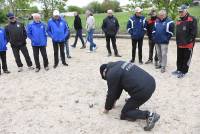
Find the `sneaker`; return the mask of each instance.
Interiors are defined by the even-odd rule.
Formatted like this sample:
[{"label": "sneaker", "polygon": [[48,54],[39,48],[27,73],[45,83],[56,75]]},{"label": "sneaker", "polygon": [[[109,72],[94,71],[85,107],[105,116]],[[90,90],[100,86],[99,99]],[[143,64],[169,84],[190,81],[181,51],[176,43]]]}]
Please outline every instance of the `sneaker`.
[{"label": "sneaker", "polygon": [[134,63],[136,61],[132,59],[132,60],[129,61],[132,63]]},{"label": "sneaker", "polygon": [[149,64],[153,62],[152,60],[149,60],[145,62],[145,64]]},{"label": "sneaker", "polygon": [[63,63],[64,66],[68,66],[68,64],[67,63]]},{"label": "sneaker", "polygon": [[49,67],[47,67],[43,68],[47,71],[49,70]]},{"label": "sneaker", "polygon": [[27,68],[30,70],[34,70],[34,67],[31,66]]},{"label": "sneaker", "polygon": [[87,53],[92,53],[94,51],[88,50]]},{"label": "sneaker", "polygon": [[143,63],[143,61],[139,61],[139,64],[142,65]]},{"label": "sneaker", "polygon": [[184,78],[186,74],[185,74],[181,72],[180,72],[177,77],[178,78]]},{"label": "sneaker", "polygon": [[115,57],[123,57],[121,55],[117,54],[116,53]]},{"label": "sneaker", "polygon": [[22,72],[23,71],[23,67],[19,67],[18,70],[18,72]]},{"label": "sneaker", "polygon": [[145,132],[146,131],[149,131],[154,128],[156,122],[160,119],[160,115],[156,113],[151,113],[147,118],[147,126],[144,127]]},{"label": "sneaker", "polygon": [[40,71],[40,68],[36,68],[35,73],[36,71],[36,73]]},{"label": "sneaker", "polygon": [[161,73],[164,73],[166,71],[165,67],[161,67]]},{"label": "sneaker", "polygon": [[181,72],[177,70],[175,71],[174,72],[173,70],[172,75],[179,75]]},{"label": "sneaker", "polygon": [[96,51],[97,49],[97,47],[93,47],[93,51]]},{"label": "sneaker", "polygon": [[5,73],[6,74],[12,73],[11,72],[7,70],[3,72]]},{"label": "sneaker", "polygon": [[107,56],[108,57],[112,56],[111,52],[110,54],[109,52]]}]

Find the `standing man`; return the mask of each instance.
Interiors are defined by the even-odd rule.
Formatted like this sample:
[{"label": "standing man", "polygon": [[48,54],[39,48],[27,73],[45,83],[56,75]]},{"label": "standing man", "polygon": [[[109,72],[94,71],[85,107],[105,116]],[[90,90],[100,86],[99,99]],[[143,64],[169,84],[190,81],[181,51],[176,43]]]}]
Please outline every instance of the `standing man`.
[{"label": "standing man", "polygon": [[161,69],[161,73],[164,73],[166,70],[167,61],[168,45],[170,40],[173,35],[174,29],[174,23],[171,19],[167,17],[167,13],[166,10],[161,10],[160,9],[158,18],[159,17],[156,22],[155,25],[153,32],[153,40],[156,44],[156,48],[158,56],[159,62],[157,67],[156,65],[156,69]]},{"label": "standing man", "polygon": [[[150,17],[152,18],[148,19],[147,24],[147,33],[149,44],[149,58],[147,62],[144,63],[147,64],[153,63],[153,55],[155,43],[152,38],[152,34],[156,19],[157,19],[157,14],[155,10],[152,10],[149,15],[150,15]],[[154,58],[155,62],[155,66],[159,65],[158,64],[158,60],[157,53],[155,50],[155,56]]]},{"label": "standing man", "polygon": [[154,92],[156,87],[155,79],[149,74],[142,69],[135,65],[134,64],[122,61],[116,61],[118,62],[113,62],[106,64],[101,65],[100,69],[100,73],[103,79],[107,81],[108,88],[106,100],[104,113],[108,113],[114,106],[116,102],[120,97],[124,89],[130,96],[122,110],[120,119],[125,120],[134,121],[138,119],[146,119],[147,123],[147,126],[143,128],[145,131],[149,131],[154,128],[155,123],[159,120],[160,116],[156,113],[152,113],[148,111],[145,111],[139,110],[139,107],[149,100]]},{"label": "standing man", "polygon": [[135,15],[130,18],[127,25],[127,29],[128,31],[131,36],[132,40],[132,57],[131,62],[134,63],[135,61],[135,56],[137,44],[138,44],[138,49],[139,63],[142,64],[143,64],[142,57],[142,52],[143,40],[146,29],[146,20],[144,16],[142,16],[142,11],[143,11],[140,7],[136,7],[135,10]]},{"label": "standing man", "polygon": [[[2,64],[2,68],[4,73],[8,74],[11,72],[9,71],[8,70],[7,66],[6,53],[7,49],[6,44],[7,46],[6,34],[4,29],[0,27],[0,57]],[[1,74],[1,62],[0,64],[0,76]]]},{"label": "standing man", "polygon": [[195,44],[195,40],[197,33],[197,20],[192,16],[188,13],[187,8],[189,8],[185,5],[183,5],[178,9],[180,18],[176,23],[176,33],[177,51],[177,70],[172,73],[175,75],[177,75],[178,78],[182,78],[187,74],[189,69],[189,65],[190,65],[193,52],[193,49]]},{"label": "standing man", "polygon": [[36,13],[32,15],[33,17],[33,22],[29,23],[27,27],[27,34],[31,41],[32,46],[33,50],[34,60],[35,60],[36,68],[35,72],[39,72],[40,70],[39,52],[40,51],[43,58],[44,68],[47,72],[49,69],[48,64],[49,64],[47,56],[46,48],[47,44],[47,37],[46,30],[46,26],[45,24],[41,22],[41,18],[40,14]]},{"label": "standing man", "polygon": [[65,60],[64,45],[67,35],[68,37],[69,31],[66,21],[62,18],[61,19],[60,14],[58,10],[54,10],[53,15],[53,16],[48,22],[48,28],[47,30],[48,34],[52,39],[54,51],[54,66],[52,67],[56,68],[58,65],[59,61],[58,52],[59,54],[58,50],[60,47],[60,54],[62,62],[62,63],[64,66],[68,66],[68,65]]},{"label": "standing man", "polygon": [[118,52],[116,44],[116,35],[119,29],[119,24],[117,18],[113,16],[113,12],[112,10],[108,10],[107,13],[108,16],[103,20],[102,29],[105,34],[106,38],[106,44],[108,52],[108,57],[112,55],[111,49],[110,46],[110,39],[112,42],[112,44],[114,51],[116,57],[121,57],[118,53]]},{"label": "standing man", "polygon": [[23,65],[20,58],[20,51],[21,51],[25,58],[27,64],[30,70],[33,70],[31,58],[30,58],[28,50],[26,46],[26,42],[27,36],[25,28],[23,24],[17,21],[15,15],[12,13],[8,13],[7,16],[9,20],[9,23],[5,28],[6,33],[7,41],[10,42],[15,59],[16,62],[19,69],[18,72],[22,72],[23,70]]},{"label": "standing man", "polygon": [[82,45],[81,49],[87,48],[86,47],[83,39],[82,32],[82,22],[80,17],[77,11],[76,13],[75,11],[74,16],[75,16],[74,23],[74,28],[76,32],[75,40],[73,45],[71,46],[74,48],[75,48],[78,40],[78,38],[80,38]]},{"label": "standing man", "polygon": [[96,45],[93,41],[93,36],[95,28],[95,19],[92,12],[88,10],[86,12],[86,22],[87,36],[87,40],[90,44],[90,48],[89,53],[93,52],[97,49]]}]

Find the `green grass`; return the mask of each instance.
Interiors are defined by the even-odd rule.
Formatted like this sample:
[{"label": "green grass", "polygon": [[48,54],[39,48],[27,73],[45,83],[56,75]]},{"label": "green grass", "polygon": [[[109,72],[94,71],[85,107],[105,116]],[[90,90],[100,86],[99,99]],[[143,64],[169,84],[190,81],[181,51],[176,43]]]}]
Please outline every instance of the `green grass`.
[{"label": "green grass", "polygon": [[[126,27],[128,20],[133,13],[127,12],[119,12],[121,13],[116,13],[114,14],[118,19],[120,26],[120,31],[118,32],[122,33],[126,33]],[[95,26],[96,24],[96,31],[94,32],[98,33],[102,33],[101,28],[102,23],[104,18],[106,17],[106,13],[101,13],[103,14],[94,14],[95,20],[96,22]],[[200,28],[200,7],[200,6],[196,6],[198,7],[193,7],[189,9],[190,14],[194,16],[198,19],[198,24]],[[74,17],[66,17],[66,19],[72,32],[74,31],[73,26]],[[85,15],[80,15],[81,19],[82,19],[83,27],[85,27],[85,22],[86,20]],[[146,11],[143,13],[147,14],[147,11]],[[199,37],[200,35],[200,29],[199,30]]]}]

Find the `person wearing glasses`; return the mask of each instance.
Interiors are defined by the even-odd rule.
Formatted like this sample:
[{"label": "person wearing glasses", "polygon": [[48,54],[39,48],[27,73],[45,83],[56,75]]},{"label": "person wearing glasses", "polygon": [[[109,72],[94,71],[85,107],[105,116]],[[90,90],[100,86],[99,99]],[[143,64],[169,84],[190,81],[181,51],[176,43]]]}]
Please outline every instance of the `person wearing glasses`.
[{"label": "person wearing glasses", "polygon": [[32,62],[30,57],[29,54],[28,50],[26,46],[26,42],[27,36],[25,28],[23,24],[17,21],[17,20],[14,14],[12,13],[8,13],[7,15],[9,22],[9,23],[5,28],[6,35],[8,43],[9,41],[11,45],[11,46],[15,59],[16,62],[19,69],[18,72],[22,72],[23,70],[23,65],[21,61],[20,55],[20,51],[22,52],[23,56],[24,56],[29,69],[31,70],[35,69],[32,66]]}]

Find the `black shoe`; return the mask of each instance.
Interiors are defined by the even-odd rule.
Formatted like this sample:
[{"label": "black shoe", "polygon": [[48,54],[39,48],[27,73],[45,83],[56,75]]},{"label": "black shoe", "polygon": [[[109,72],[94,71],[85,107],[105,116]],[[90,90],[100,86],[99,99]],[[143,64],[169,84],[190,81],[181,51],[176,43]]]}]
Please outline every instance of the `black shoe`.
[{"label": "black shoe", "polygon": [[7,74],[12,73],[10,71],[6,70],[5,69],[4,73]]},{"label": "black shoe", "polygon": [[121,55],[117,54],[116,53],[115,57],[123,57]]},{"label": "black shoe", "polygon": [[35,71],[36,73],[40,71],[40,68],[36,68]]},{"label": "black shoe", "polygon": [[66,57],[69,59],[73,58],[69,55],[69,56]]},{"label": "black shoe", "polygon": [[84,45],[79,49],[85,49],[87,47]]},{"label": "black shoe", "polygon": [[129,61],[132,63],[134,63],[136,61],[132,59],[132,60]]},{"label": "black shoe", "polygon": [[68,66],[68,64],[67,63],[63,63],[64,66]]},{"label": "black shoe", "polygon": [[155,66],[158,66],[158,61],[155,61]]},{"label": "black shoe", "polygon": [[142,65],[143,63],[143,61],[139,61],[139,64]]},{"label": "black shoe", "polygon": [[145,132],[146,131],[149,131],[154,128],[156,122],[160,119],[160,115],[156,113],[153,113],[147,117],[147,126],[144,127]]},{"label": "black shoe", "polygon": [[145,64],[149,64],[152,63],[152,60],[149,60],[145,62]]},{"label": "black shoe", "polygon": [[57,68],[58,64],[55,64],[53,67],[54,69]]},{"label": "black shoe", "polygon": [[159,69],[161,68],[161,66],[157,66],[154,68]]},{"label": "black shoe", "polygon": [[72,48],[76,48],[76,46],[75,45],[71,45]]}]

